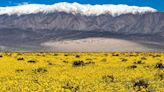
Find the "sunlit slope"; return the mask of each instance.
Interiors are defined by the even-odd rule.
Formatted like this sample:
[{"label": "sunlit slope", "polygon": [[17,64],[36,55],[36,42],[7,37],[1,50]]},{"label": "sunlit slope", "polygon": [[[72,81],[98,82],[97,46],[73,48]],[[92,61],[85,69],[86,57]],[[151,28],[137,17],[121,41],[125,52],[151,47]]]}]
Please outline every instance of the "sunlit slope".
[{"label": "sunlit slope", "polygon": [[164,53],[150,53],[145,53],[0,53],[0,91],[3,92],[134,92],[138,91],[145,92],[162,92],[164,89],[164,65],[162,64],[164,59]]}]

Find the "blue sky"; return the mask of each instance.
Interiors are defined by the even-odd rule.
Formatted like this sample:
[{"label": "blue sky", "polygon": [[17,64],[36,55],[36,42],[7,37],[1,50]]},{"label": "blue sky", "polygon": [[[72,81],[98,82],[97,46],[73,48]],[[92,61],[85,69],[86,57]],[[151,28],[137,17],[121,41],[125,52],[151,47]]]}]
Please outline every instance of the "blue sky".
[{"label": "blue sky", "polygon": [[142,6],[148,6],[156,9],[160,11],[164,11],[164,0],[0,0],[0,6],[12,6],[20,4],[25,2],[29,3],[46,4],[53,4],[59,2],[76,2],[84,4],[125,4],[129,5]]}]

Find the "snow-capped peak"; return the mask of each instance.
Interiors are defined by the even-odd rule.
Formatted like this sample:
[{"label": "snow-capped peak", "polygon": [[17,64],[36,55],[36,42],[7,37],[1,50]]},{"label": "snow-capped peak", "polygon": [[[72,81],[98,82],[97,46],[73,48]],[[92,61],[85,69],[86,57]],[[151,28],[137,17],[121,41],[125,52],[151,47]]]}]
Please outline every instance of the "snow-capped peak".
[{"label": "snow-capped peak", "polygon": [[41,12],[44,13],[62,12],[70,13],[75,14],[80,14],[88,16],[93,15],[97,16],[102,14],[106,14],[107,13],[112,15],[113,16],[118,16],[122,14],[129,14],[127,13],[136,14],[142,14],[148,12],[156,12],[157,10],[150,7],[146,7],[130,6],[121,4],[119,5],[106,4],[102,5],[92,5],[88,4],[70,3],[63,2],[61,3],[57,3],[52,5],[38,4],[27,4],[15,6],[4,7],[0,7],[0,15],[6,14],[10,15],[14,14],[18,15],[33,14]]}]

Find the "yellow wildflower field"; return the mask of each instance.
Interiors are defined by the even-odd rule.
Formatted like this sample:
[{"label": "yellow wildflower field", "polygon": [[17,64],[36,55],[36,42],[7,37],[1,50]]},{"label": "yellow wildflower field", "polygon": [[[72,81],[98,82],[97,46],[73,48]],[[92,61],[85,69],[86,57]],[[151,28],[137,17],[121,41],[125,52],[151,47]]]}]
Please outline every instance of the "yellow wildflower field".
[{"label": "yellow wildflower field", "polygon": [[164,53],[158,52],[126,52],[118,53],[120,52],[102,53],[53,53],[47,52],[25,53],[21,52],[13,53],[5,52],[0,54],[0,92],[163,92],[164,88],[164,63],[163,65],[164,57]]}]

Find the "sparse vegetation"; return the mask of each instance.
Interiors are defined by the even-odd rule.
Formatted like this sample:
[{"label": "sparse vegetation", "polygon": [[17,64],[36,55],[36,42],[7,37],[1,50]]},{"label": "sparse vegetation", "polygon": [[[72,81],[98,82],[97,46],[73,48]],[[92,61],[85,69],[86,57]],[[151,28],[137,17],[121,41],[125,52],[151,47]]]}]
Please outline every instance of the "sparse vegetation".
[{"label": "sparse vegetation", "polygon": [[162,69],[164,68],[164,65],[161,63],[157,63],[155,66],[155,68]]},{"label": "sparse vegetation", "polygon": [[19,73],[23,72],[25,70],[19,69],[17,69],[16,72]]},{"label": "sparse vegetation", "polygon": [[112,75],[104,75],[102,78],[105,83],[109,83],[114,82],[114,76]]},{"label": "sparse vegetation", "polygon": [[128,66],[128,68],[133,69],[137,68],[137,66],[135,65],[130,65],[132,66]]},{"label": "sparse vegetation", "polygon": [[138,79],[140,80],[135,80],[134,84],[133,85],[134,89],[137,91],[142,92],[144,90],[147,92],[149,91],[147,89],[149,85],[147,81],[143,79]]},{"label": "sparse vegetation", "polygon": [[79,86],[73,83],[70,83],[68,82],[63,86],[62,87],[65,91],[68,90],[72,92],[79,92],[80,91]]},{"label": "sparse vegetation", "polygon": [[74,67],[80,66],[84,66],[86,64],[82,61],[74,61],[73,64]]},{"label": "sparse vegetation", "polygon": [[16,60],[20,61],[24,60],[24,58],[19,58]]},{"label": "sparse vegetation", "polygon": [[32,71],[36,74],[41,73],[45,73],[49,71],[45,68],[38,68],[33,70]]},{"label": "sparse vegetation", "polygon": [[135,61],[134,64],[143,64],[145,63],[141,60],[137,61]]},{"label": "sparse vegetation", "polygon": [[26,62],[30,63],[36,63],[36,61],[34,60],[30,60]]}]

